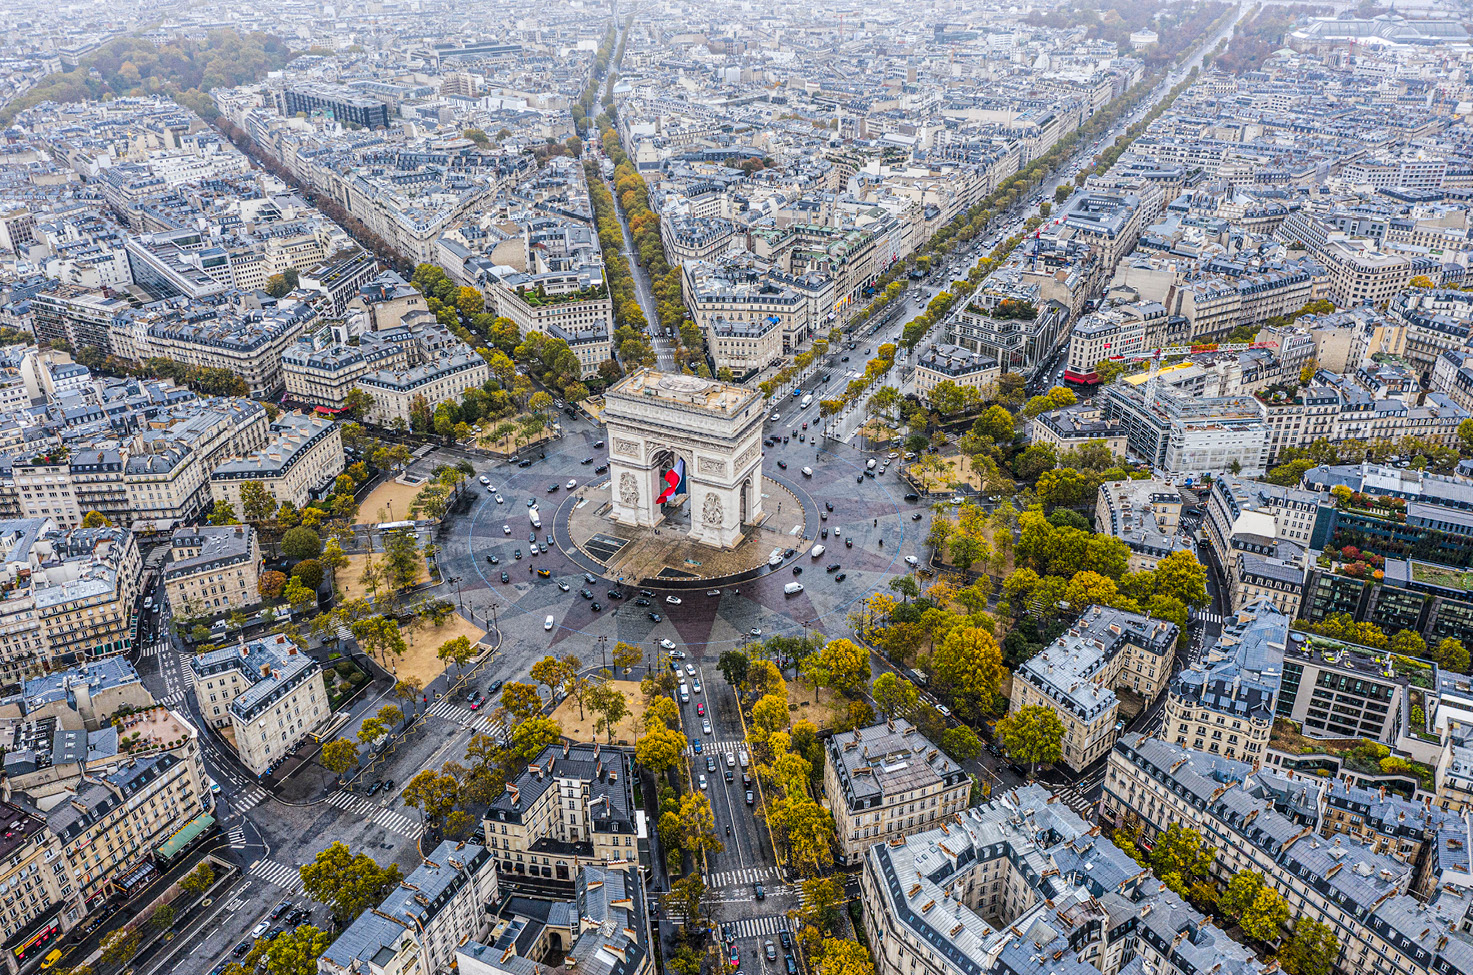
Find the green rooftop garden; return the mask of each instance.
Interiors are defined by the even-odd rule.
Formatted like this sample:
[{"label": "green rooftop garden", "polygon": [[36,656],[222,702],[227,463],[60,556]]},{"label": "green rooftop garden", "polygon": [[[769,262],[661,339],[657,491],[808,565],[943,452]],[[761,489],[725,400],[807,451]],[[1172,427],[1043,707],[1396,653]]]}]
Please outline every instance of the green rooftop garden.
[{"label": "green rooftop garden", "polygon": [[529,307],[551,306],[599,299],[606,296],[607,292],[605,286],[599,285],[573,291],[549,295],[540,287],[534,291],[519,288],[517,294]]},{"label": "green rooftop garden", "polygon": [[1473,591],[1473,571],[1421,562],[1413,561],[1411,565],[1413,581],[1461,591]]}]

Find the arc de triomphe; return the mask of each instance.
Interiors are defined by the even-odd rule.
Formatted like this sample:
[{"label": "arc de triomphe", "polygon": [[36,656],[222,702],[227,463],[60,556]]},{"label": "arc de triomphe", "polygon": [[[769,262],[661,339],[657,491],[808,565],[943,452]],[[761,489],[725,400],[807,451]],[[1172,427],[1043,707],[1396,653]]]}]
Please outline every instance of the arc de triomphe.
[{"label": "arc de triomphe", "polygon": [[732,548],[740,541],[742,525],[761,521],[763,486],[761,432],[765,411],[760,392],[699,377],[644,369],[627,377],[608,390],[602,415],[607,427],[608,454],[613,521],[623,524],[654,528],[665,518],[655,500],[667,486],[663,475],[684,459],[692,525],[689,537],[708,546]]}]

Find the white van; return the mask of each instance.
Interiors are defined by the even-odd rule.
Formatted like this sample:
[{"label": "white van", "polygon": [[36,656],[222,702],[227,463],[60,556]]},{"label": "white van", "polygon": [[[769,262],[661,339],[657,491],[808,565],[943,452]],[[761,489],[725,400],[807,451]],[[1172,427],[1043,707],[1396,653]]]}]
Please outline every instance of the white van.
[{"label": "white van", "polygon": [[866,469],[874,469],[876,465],[876,460],[872,458],[866,463]]},{"label": "white van", "polygon": [[813,470],[809,467],[806,466],[801,469],[802,476],[810,478],[813,476]]},{"label": "white van", "polygon": [[768,561],[768,565],[771,567],[775,567],[781,564],[783,556],[782,550],[775,548],[770,554]]},{"label": "white van", "polygon": [[804,590],[804,586],[801,584],[796,582],[792,582],[784,585],[784,591],[785,595],[790,596],[800,593]]},{"label": "white van", "polygon": [[681,703],[689,703],[690,698],[689,685],[683,682],[679,686],[679,692]]},{"label": "white van", "polygon": [[547,631],[551,631],[555,624],[554,616],[550,614],[545,617],[544,624],[544,629]]},{"label": "white van", "polygon": [[820,544],[815,546],[811,551],[811,556],[813,559],[817,559],[823,555],[826,547]]}]

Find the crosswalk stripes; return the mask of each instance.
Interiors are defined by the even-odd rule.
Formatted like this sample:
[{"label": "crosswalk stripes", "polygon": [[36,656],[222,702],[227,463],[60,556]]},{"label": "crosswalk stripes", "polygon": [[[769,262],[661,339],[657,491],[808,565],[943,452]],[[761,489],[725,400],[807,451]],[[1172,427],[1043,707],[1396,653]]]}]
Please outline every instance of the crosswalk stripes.
[{"label": "crosswalk stripes", "polygon": [[401,813],[386,808],[379,811],[373,818],[373,822],[383,827],[412,839],[416,838],[425,830],[422,824]]},{"label": "crosswalk stripes", "polygon": [[167,641],[159,641],[141,649],[139,654],[140,658],[160,655],[172,645]]},{"label": "crosswalk stripes", "polygon": [[156,698],[156,704],[171,708],[184,701],[187,693],[181,690],[161,698]]},{"label": "crosswalk stripes", "polygon": [[375,810],[375,806],[363,797],[340,790],[331,794],[327,800],[330,804],[362,816],[368,816]]},{"label": "crosswalk stripes", "polygon": [[246,842],[243,826],[238,826],[231,829],[227,832],[227,837],[232,848],[240,849],[246,846]]},{"label": "crosswalk stripes", "polygon": [[1207,612],[1197,612],[1194,618],[1201,621],[1210,623],[1219,624],[1223,623],[1223,617],[1218,614]]},{"label": "crosswalk stripes", "polygon": [[1058,798],[1083,819],[1090,820],[1094,818],[1096,802],[1081,793],[1074,787],[1068,787],[1056,793]]},{"label": "crosswalk stripes", "polygon": [[446,719],[462,724],[467,723],[476,715],[467,708],[456,704],[448,698],[442,698],[433,705],[428,711],[429,715]]},{"label": "crosswalk stripes", "polygon": [[253,808],[266,800],[269,796],[264,790],[258,787],[253,787],[232,796],[231,803],[236,812],[243,812]]},{"label": "crosswalk stripes", "polygon": [[717,872],[707,876],[707,886],[714,889],[737,885],[748,885],[764,881],[774,873],[771,867],[751,868]]},{"label": "crosswalk stripes", "polygon": [[262,859],[251,865],[250,872],[254,875],[259,877],[269,883],[289,891],[301,886],[301,878],[298,868],[281,864],[269,859]]},{"label": "crosswalk stripes", "polygon": [[[744,744],[743,739],[721,739],[713,740],[702,738],[702,755],[712,751],[724,755],[729,754],[736,755],[738,748]],[[695,755],[694,746],[688,746],[686,750],[688,754]]]},{"label": "crosswalk stripes", "polygon": [[785,930],[789,930],[789,919],[784,915],[771,915],[752,918],[747,918],[725,923],[729,925],[736,939],[759,937],[766,935],[775,935]]}]

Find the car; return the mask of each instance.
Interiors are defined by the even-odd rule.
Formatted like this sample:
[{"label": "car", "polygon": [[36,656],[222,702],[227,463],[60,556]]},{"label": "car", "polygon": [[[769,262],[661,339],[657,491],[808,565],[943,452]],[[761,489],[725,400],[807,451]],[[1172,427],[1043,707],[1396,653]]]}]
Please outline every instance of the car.
[{"label": "car", "polygon": [[533,508],[537,506],[536,499],[530,497],[527,501],[526,506],[529,508]]},{"label": "car", "polygon": [[555,483],[549,486],[546,493],[551,494],[556,493],[559,489],[560,485]]},{"label": "car", "polygon": [[785,953],[785,962],[787,975],[797,975],[798,969],[794,958],[791,953]]},{"label": "car", "polygon": [[504,686],[504,682],[498,679],[498,680],[492,682],[488,687],[488,694],[494,694],[500,690]]},{"label": "car", "polygon": [[250,941],[242,941],[235,946],[232,950],[233,956],[238,958],[243,956],[249,952],[251,945]]},{"label": "car", "polygon": [[595,467],[594,471],[595,475],[601,475],[609,470],[609,465],[606,464]]},{"label": "car", "polygon": [[529,543],[535,548],[537,541],[537,537],[535,532],[529,532]]},{"label": "car", "polygon": [[522,559],[522,552],[520,548],[514,549],[514,559],[518,561]]},{"label": "car", "polygon": [[785,929],[779,932],[780,943],[785,950],[791,948],[791,936],[788,930]]},{"label": "car", "polygon": [[806,441],[806,434],[800,433],[798,436],[800,443]]},{"label": "car", "polygon": [[579,590],[579,595],[588,600],[591,600],[593,597],[593,593],[585,587]]},{"label": "car", "polygon": [[[477,691],[472,697],[469,703],[469,709],[473,711],[478,710],[481,704],[484,700],[484,696]],[[375,783],[374,788],[375,792],[381,787],[381,783]]]},{"label": "car", "polygon": [[796,553],[796,549],[790,548],[784,551],[784,558],[792,558]]},{"label": "car", "polygon": [[829,535],[829,528],[825,527],[821,529],[820,537],[823,539],[827,539]]},{"label": "car", "polygon": [[749,773],[743,770],[742,777],[744,787],[750,788],[752,784],[751,778]]},{"label": "car", "polygon": [[639,595],[643,597],[652,597],[655,595],[653,591],[644,589],[639,590]]},{"label": "car", "polygon": [[899,457],[899,453],[895,451],[892,451],[888,453],[887,457],[892,460]]},{"label": "car", "polygon": [[509,583],[510,578],[508,572],[502,571],[500,574],[500,580],[502,584]]},{"label": "car", "polygon": [[780,469],[786,470],[788,465],[785,461],[780,460],[777,462]]},{"label": "car", "polygon": [[503,528],[504,535],[510,536],[511,532],[510,526],[504,523]]},{"label": "car", "polygon": [[663,620],[659,613],[652,612],[647,615],[652,622],[659,623]]},{"label": "car", "polygon": [[771,940],[766,940],[764,944],[764,950],[767,960],[771,962],[776,960],[776,952],[774,944]]},{"label": "car", "polygon": [[841,362],[848,362],[850,361],[850,357],[846,355],[842,357]]},{"label": "car", "polygon": [[669,657],[673,660],[684,660],[686,656],[684,651],[677,649],[670,650]]},{"label": "car", "polygon": [[551,573],[548,569],[544,568],[540,568],[536,571],[538,576],[544,578],[549,578]]},{"label": "car", "polygon": [[712,590],[708,590],[706,594],[709,597],[718,597],[722,594],[720,589],[714,589]]},{"label": "car", "polygon": [[835,582],[843,582],[846,578],[846,573],[841,572],[834,576]]},{"label": "car", "polygon": [[606,591],[607,598],[614,600],[621,600],[624,598],[624,594],[621,589],[613,588]]},{"label": "car", "polygon": [[936,711],[937,711],[944,717],[950,717],[952,713],[950,709],[946,706],[938,703],[934,705]]},{"label": "car", "polygon": [[761,637],[763,632],[761,628],[754,627],[748,630],[748,635],[755,637]]},{"label": "car", "polygon": [[688,675],[693,676],[696,674],[696,670],[692,664],[686,664],[685,669]]},{"label": "car", "polygon": [[698,716],[705,716],[705,706],[703,702],[698,702],[697,707],[697,712]]},{"label": "car", "polygon": [[749,806],[754,804],[754,797],[753,793],[750,789],[746,791],[745,798],[746,804],[750,805]]},{"label": "car", "polygon": [[728,783],[733,783],[734,779],[734,775],[731,769],[727,768],[724,772],[724,781]]},{"label": "car", "polygon": [[585,457],[580,463],[585,466],[594,463],[594,457]]},{"label": "car", "polygon": [[917,512],[912,515],[911,520],[914,521],[919,521],[923,519],[923,515],[921,512]]},{"label": "car", "polygon": [[736,763],[734,755],[728,751],[726,754],[726,764],[729,769],[734,768]]},{"label": "car", "polygon": [[806,421],[802,423],[802,427],[803,431],[808,429],[808,424]]},{"label": "car", "polygon": [[673,605],[680,605],[682,601],[680,598],[673,595],[668,595],[665,599],[666,604]]},{"label": "car", "polygon": [[649,599],[640,598],[635,600],[635,606],[646,607],[651,605]]},{"label": "car", "polygon": [[907,564],[913,567],[918,565],[919,563],[917,558],[913,556],[907,556],[903,559]]},{"label": "car", "polygon": [[591,605],[591,609],[595,612],[601,611],[602,607],[600,603],[595,600]]},{"label": "car", "polygon": [[801,566],[794,566],[791,573],[795,576],[801,575],[803,570]]},{"label": "car", "polygon": [[765,891],[763,886],[760,882],[755,885],[755,899],[760,901],[765,899]]},{"label": "car", "polygon": [[852,538],[845,539],[845,544],[846,548],[853,548],[853,542]]},{"label": "car", "polygon": [[605,444],[605,440],[599,440],[594,442],[593,447],[595,449],[601,449]]},{"label": "car", "polygon": [[771,422],[778,422],[780,419],[780,413],[774,412],[769,418]]},{"label": "car", "polygon": [[691,738],[692,748],[696,754],[700,754],[702,751],[702,743],[700,739],[696,738]]},{"label": "car", "polygon": [[478,478],[480,485],[489,487],[490,483],[488,477],[484,475],[482,475]]},{"label": "car", "polygon": [[[250,936],[254,938],[260,938],[268,929],[270,925],[270,921],[262,919],[252,930]],[[379,782],[374,782],[376,787],[382,784]]]},{"label": "car", "polygon": [[829,573],[833,573],[838,571],[841,565],[837,563],[832,563],[827,565],[825,571]]},{"label": "car", "polygon": [[499,557],[493,554],[486,556],[486,560],[488,564],[499,564]]},{"label": "car", "polygon": [[825,501],[825,507],[826,511],[830,512],[834,512],[834,507],[832,503]]},{"label": "car", "polygon": [[856,477],[856,483],[862,484],[865,476],[861,474]]},{"label": "car", "polygon": [[699,777],[699,788],[702,790],[708,790],[708,782],[705,774],[701,774]]},{"label": "car", "polygon": [[[662,638],[659,642],[659,646],[663,649],[672,651],[676,649],[676,644],[667,638]],[[674,657],[673,652],[670,656]]]},{"label": "car", "polygon": [[965,498],[960,495],[956,495],[949,499],[949,503],[953,505],[961,505],[965,503]]},{"label": "car", "polygon": [[692,682],[692,692],[699,695],[702,691],[702,686],[699,678],[694,678]]},{"label": "car", "polygon": [[288,913],[294,906],[290,898],[281,901],[274,907],[269,917],[273,921],[279,920],[282,916]]},{"label": "car", "polygon": [[708,772],[714,773],[717,769],[715,757],[711,755],[706,755],[706,768]]},{"label": "car", "polygon": [[576,479],[569,479],[565,486],[566,490],[571,490],[575,489],[577,484]]},{"label": "car", "polygon": [[566,592],[570,591],[570,585],[566,581],[560,580],[556,583],[558,587],[561,591]]},{"label": "car", "polygon": [[530,459],[523,459],[518,462],[518,468],[525,468],[530,466],[532,462]]}]

